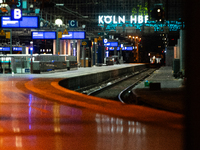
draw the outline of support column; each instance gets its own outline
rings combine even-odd
[[[85,46],[83,46],[82,49],[82,62],[81,62],[83,67],[86,67],[86,59],[85,50]]]
[[[114,47],[114,55],[117,55],[117,47]]]
[[[57,54],[56,53],[56,40],[53,40],[53,55]]]
[[[77,41],[73,40],[73,44],[72,55],[75,56],[76,56],[76,42]]]
[[[59,43],[60,39],[58,37],[58,32],[59,30],[57,28],[57,32],[56,45],[56,53],[57,55],[60,49],[60,41]]]
[[[71,49],[70,40],[68,40],[68,55],[71,55]]]
[[[67,51],[66,44],[66,40],[63,40],[63,51],[64,49],[63,53],[65,56]]]
[[[77,40],[77,62],[79,65],[80,61],[80,48],[81,44],[80,46],[81,41],[79,40]]]
[[[60,43],[60,48],[58,54],[64,54],[64,41],[62,40],[60,40],[59,45]]]
[[[181,30],[180,33],[180,73],[181,71],[184,75],[185,73],[185,60],[186,62],[185,57],[186,46],[185,41],[185,30]]]
[[[12,54],[12,29],[10,29],[10,54]]]

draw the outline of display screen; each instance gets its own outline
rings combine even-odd
[[[56,39],[56,32],[51,31],[53,32],[50,31],[48,32],[43,31],[35,32],[36,31],[32,32],[32,39]]]
[[[10,47],[0,47],[0,51],[10,51]]]
[[[106,47],[118,47],[118,42],[108,42],[104,44]]]
[[[69,30],[68,35],[62,35],[62,38],[60,39],[85,39],[86,36],[84,31],[70,31]]]
[[[11,20],[11,17],[7,16],[1,16],[1,28],[39,28],[39,17],[37,16],[24,16],[23,15],[22,20]]]
[[[13,47],[13,51],[22,51],[22,47]]]
[[[133,49],[133,47],[122,47],[122,50],[132,51]],[[114,47],[109,47],[109,50],[113,51],[114,49]],[[118,48],[117,46],[117,50],[120,50],[119,46]]]

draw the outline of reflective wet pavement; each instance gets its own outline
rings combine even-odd
[[[139,106],[135,106],[123,105],[120,103],[98,98],[92,97],[59,87],[57,83],[60,79],[52,79],[42,78],[38,79],[11,77],[0,77],[0,84],[0,150],[29,150],[33,149],[52,150],[64,150],[68,149],[79,150],[88,150],[92,149],[101,150],[170,150],[179,150],[183,149],[183,135],[184,131],[183,122],[183,116],[181,115]]]

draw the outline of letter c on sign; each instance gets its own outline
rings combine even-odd
[[[70,22],[70,26],[74,27],[76,25],[74,20],[71,20]]]

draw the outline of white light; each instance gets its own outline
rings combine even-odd
[[[20,9],[14,9],[14,19],[21,19],[22,16],[21,11]]]
[[[55,24],[59,26],[63,24],[63,21],[60,19],[56,19],[55,22]]]
[[[82,25],[82,28],[85,28],[86,26],[87,25]]]
[[[121,47],[123,47],[123,44],[121,44]]]
[[[135,14],[134,19],[132,15],[131,14],[130,19],[130,23],[132,24],[134,20],[134,23],[138,22],[137,21],[137,16]]]
[[[33,4],[30,4],[30,8],[33,8]]]
[[[103,16],[99,16],[99,24],[104,24],[103,20]]]
[[[148,15],[146,15],[145,18],[145,23],[147,23],[148,19]]]
[[[104,16],[104,21],[106,24],[110,24],[112,21],[112,16]]]
[[[64,6],[64,4],[56,4],[56,6]]]
[[[116,24],[117,24],[116,17],[117,16],[113,16],[113,23]]]
[[[143,23],[143,16],[139,15],[138,18],[138,23]]]
[[[160,12],[160,9],[157,9],[157,12]]]
[[[122,19],[119,15],[118,18],[118,23],[122,23],[120,22],[125,23],[125,17],[124,15]]]

